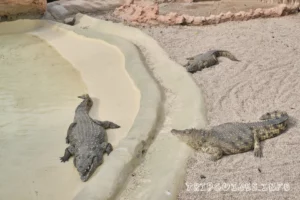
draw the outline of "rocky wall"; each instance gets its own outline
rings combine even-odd
[[[271,3],[272,4],[274,3],[277,4],[275,3],[280,4],[289,4],[300,3],[300,0],[261,0],[261,2],[267,3]]]
[[[178,13],[172,12],[165,15],[159,15],[159,7],[157,3],[143,2],[139,2],[135,3],[129,0],[127,3],[116,9],[115,8],[114,14],[123,20],[132,24],[152,24],[181,25],[205,25],[216,24],[228,21],[241,21],[258,18],[274,17],[278,17],[290,14],[297,13],[299,9],[299,3],[287,4],[280,4],[276,7],[264,9],[260,8],[253,10],[249,10],[248,12],[242,11],[235,13],[229,12],[225,13],[221,13],[218,15],[211,15],[207,17],[202,16],[198,16],[180,15]]]
[[[46,10],[47,5],[47,1],[45,0],[0,0],[0,21],[13,20],[13,19],[24,18],[38,18],[42,16]]]

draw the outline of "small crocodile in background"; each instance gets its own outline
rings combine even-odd
[[[172,129],[171,132],[175,135],[182,141],[191,147],[196,150],[200,150],[211,155],[209,159],[213,161],[220,159],[223,155],[227,155],[246,152],[254,149],[254,156],[258,157],[262,157],[262,151],[259,142],[279,135],[287,129],[287,121],[289,117],[287,113],[279,111],[275,111],[273,112],[264,114],[259,118],[264,121],[249,123],[240,123],[236,122],[230,123],[226,123],[216,126],[215,126],[208,130],[200,129],[201,130],[194,129],[190,129],[180,130]]]
[[[111,144],[107,142],[107,136],[106,129],[113,129],[120,128],[120,126],[112,122],[106,121],[100,121],[93,119],[89,116],[89,112],[93,104],[92,100],[87,93],[83,95],[77,97],[84,100],[80,103],[75,112],[74,122],[70,125],[67,132],[66,143],[71,145],[65,149],[64,156],[60,158],[62,162],[68,161],[71,156],[74,156],[74,165],[77,169],[80,175],[81,181],[87,181],[92,174],[96,169],[99,166],[103,163],[103,157],[104,153],[110,154],[112,152],[113,148]]]
[[[196,55],[197,56],[190,57],[185,59],[188,60],[188,63],[184,65],[184,66],[188,72],[193,73],[198,72],[196,71],[201,71],[202,69],[210,67],[219,63],[217,58],[220,57],[226,57],[233,61],[239,61],[235,56],[228,51],[222,50],[210,50],[205,53]]]

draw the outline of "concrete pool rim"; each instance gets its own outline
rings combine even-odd
[[[148,141],[153,135],[160,114],[161,106],[161,93],[157,84],[147,70],[137,47],[124,39],[113,35],[103,34],[89,30],[80,30],[70,26],[51,21],[43,20],[30,20],[26,19],[9,22],[4,22],[0,23],[1,30],[0,35],[8,34],[25,33],[41,28],[60,29],[64,29],[75,32],[77,34],[82,35],[88,38],[92,38],[102,40],[107,43],[116,47],[121,51],[125,58],[125,67],[127,72],[134,83],[141,93],[140,106],[138,113],[127,135],[114,150],[105,160],[101,167],[103,169],[88,181],[86,186],[83,189],[92,184],[100,179],[100,183],[97,183],[97,187],[101,188],[101,194],[92,194],[110,197],[111,193],[116,193],[121,186],[121,185],[117,183],[122,183],[127,177],[134,166],[142,156],[141,155],[145,150]],[[26,23],[26,26],[19,26],[17,25]],[[15,28],[11,29],[12,25]]]

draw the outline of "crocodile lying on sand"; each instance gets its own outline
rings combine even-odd
[[[230,123],[226,123],[216,126],[215,126],[208,130],[200,129],[201,130],[194,129],[190,129],[180,130],[172,129],[171,132],[175,135],[182,141],[191,147],[196,150],[201,150],[206,153],[210,154],[210,160],[215,161],[219,159],[224,155],[228,155],[233,154],[246,152],[254,149],[254,156],[258,157],[262,157],[262,151],[259,142],[279,135],[287,129],[287,121],[289,117],[287,113],[279,111],[275,111],[273,112],[264,114],[259,119],[264,121],[248,123],[240,123],[236,122]]]
[[[87,93],[83,95],[77,97],[83,99],[76,109],[73,123],[71,123],[67,132],[66,143],[71,145],[65,149],[64,156],[60,158],[62,162],[68,161],[71,156],[74,156],[74,165],[77,169],[80,175],[82,181],[86,182],[99,165],[101,165],[103,161],[103,157],[104,153],[110,154],[113,149],[112,145],[107,142],[107,136],[106,129],[113,129],[120,128],[120,126],[112,122],[108,121],[100,121],[93,119],[89,116],[89,112],[93,104],[92,100]]]
[[[196,71],[201,71],[202,69],[210,67],[219,63],[217,58],[220,57],[226,57],[233,61],[239,61],[235,56],[228,51],[222,50],[210,50],[205,53],[196,55],[192,57],[186,58],[188,61],[188,63],[184,65],[184,66],[188,72],[193,73],[198,72]]]

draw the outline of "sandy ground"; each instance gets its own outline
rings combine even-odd
[[[74,167],[72,159],[63,165],[58,158],[64,154],[66,132],[73,119],[75,109],[79,102],[78,95],[88,92],[94,100],[94,105],[90,113],[93,118],[112,121],[120,125],[121,129],[108,130],[108,138],[114,147],[118,145],[119,141],[125,137],[131,126],[139,109],[139,103],[140,95],[125,69],[123,56],[117,48],[99,40],[93,40],[65,31],[53,28],[43,28],[33,33],[47,40],[48,43],[35,36],[22,34],[16,35],[1,35],[0,66],[1,72],[0,89],[0,144],[1,148],[0,155],[2,162],[0,166],[0,199],[30,200],[35,199],[49,200],[54,199],[71,199],[85,184],[81,182],[77,171]],[[11,27],[4,23],[0,27],[1,32],[4,31],[24,28],[29,24],[19,21]],[[100,166],[94,175],[101,170]]]
[[[241,121],[246,122],[258,120],[261,114],[278,109],[287,111],[291,117],[289,130],[277,137],[263,142],[263,158],[254,158],[253,152],[249,152],[225,157],[216,162],[209,161],[203,153],[197,152],[191,157],[188,164],[186,181],[179,195],[179,200],[204,199],[286,199],[298,199],[300,188],[300,159],[298,155],[300,148],[300,135],[298,120],[300,116],[298,105],[300,101],[300,83],[299,79],[300,73],[298,56],[300,52],[299,42],[300,20],[300,15],[292,16],[274,19],[260,19],[243,22],[232,22],[221,24],[217,26],[197,27],[170,27],[166,28],[154,27],[143,30],[156,39],[169,54],[171,58],[181,64],[185,64],[185,58],[211,49],[223,49],[231,51],[242,62],[236,63],[224,58],[220,58],[220,64],[192,75],[203,91],[207,108],[207,115],[210,126],[233,121]],[[245,185],[249,183],[256,184],[259,190],[263,190],[267,187],[266,191],[248,191],[240,192],[235,191],[234,185],[230,185],[225,192],[226,187],[220,191],[207,191],[213,186],[224,183],[229,184]],[[201,192],[191,188],[186,186],[204,184]],[[272,186],[276,186],[278,191],[270,191]]]
[[[241,11],[249,11],[250,9],[263,8],[268,8],[273,7],[277,4],[270,4],[264,3],[258,0],[231,0],[209,1],[202,1],[201,0],[191,3],[166,3],[160,4],[160,14],[166,14],[170,12],[176,12],[179,14],[187,14],[193,16],[207,16],[220,14],[221,12],[225,13],[229,11],[233,13]]]

